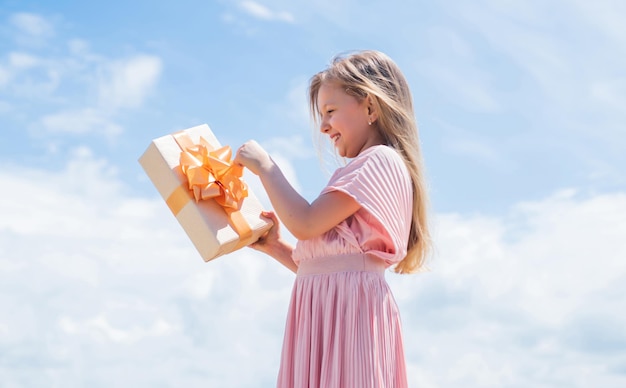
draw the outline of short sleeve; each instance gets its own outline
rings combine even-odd
[[[374,217],[387,233],[394,246],[390,247],[398,259],[402,259],[406,254],[408,238],[412,219],[412,188],[411,179],[403,160],[395,150],[387,146],[380,145],[368,148],[344,167],[340,168],[334,173],[322,194],[332,191],[341,191],[351,196],[360,204],[363,209]]]

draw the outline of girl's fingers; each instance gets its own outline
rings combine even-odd
[[[271,219],[275,224],[278,220],[276,214],[272,211],[262,211],[261,214],[262,216]]]

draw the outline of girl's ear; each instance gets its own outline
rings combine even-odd
[[[372,123],[376,121],[378,117],[378,113],[374,104],[374,101],[371,95],[366,96],[366,102],[368,118],[368,121]]]

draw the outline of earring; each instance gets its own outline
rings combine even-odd
[[[370,125],[370,127],[372,123],[369,119],[368,121],[368,125]]]

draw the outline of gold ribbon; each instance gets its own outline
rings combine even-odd
[[[216,149],[207,141],[200,136],[199,143],[195,144],[183,130],[172,135],[174,139],[182,150],[180,156],[180,167],[187,180],[187,185],[183,184],[175,189],[165,202],[175,216],[194,197],[196,202],[213,199],[222,207],[228,216],[230,224],[240,237],[241,242],[252,235],[252,231],[249,225],[239,210],[244,198],[248,196],[248,189],[246,183],[241,179],[243,174],[243,167],[232,163],[232,150],[228,145]]]

